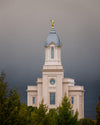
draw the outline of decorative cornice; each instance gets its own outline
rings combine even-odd
[[[65,70],[61,69],[43,69],[42,72],[63,72]]]
[[[70,92],[84,92],[86,90],[67,90]]]
[[[37,92],[37,90],[25,90],[28,92]]]
[[[38,82],[37,80],[37,84],[42,84],[42,82]]]

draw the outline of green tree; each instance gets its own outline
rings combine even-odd
[[[28,125],[32,125],[30,124],[34,121],[32,121],[33,117],[33,113],[36,112],[37,112],[37,107],[27,106],[26,105],[27,109],[27,119]]]
[[[77,121],[78,115],[77,111],[74,116],[73,114],[72,116],[72,109],[69,99],[65,96],[67,95],[65,95],[62,101],[62,103],[60,107],[59,105],[58,112],[58,125],[78,125],[78,119]]]
[[[3,71],[0,76],[0,124],[5,125],[31,125],[31,118],[32,120],[31,114],[32,112],[36,112],[38,110],[36,110],[37,108],[32,107],[28,107],[24,104],[20,102],[20,96],[18,92],[14,89],[15,90],[9,89],[8,88],[8,84],[5,80],[6,75],[5,74]]]
[[[79,120],[79,125],[95,125],[94,121],[88,118],[84,118]]]
[[[29,116],[28,107],[23,103],[21,103],[20,109],[17,115],[18,116],[17,119],[19,125],[30,125],[31,122],[30,121],[31,117]]]
[[[8,90],[7,86],[8,88],[8,84],[9,83],[5,82],[5,74],[3,71],[0,76],[0,123],[3,125],[4,123],[5,117],[6,119],[5,115],[5,111],[4,108],[5,110],[5,105],[7,100],[8,94]]]
[[[47,120],[46,118],[47,124],[48,125],[58,125],[58,119],[57,110],[53,109],[50,109],[47,115]]]
[[[5,115],[6,118],[4,122],[6,124],[14,125],[13,124],[17,125],[19,122],[18,116],[21,105],[20,99],[20,95],[18,94],[16,90],[13,90],[11,89],[8,96],[7,100],[5,104],[5,109],[4,107]]]
[[[47,119],[46,114],[48,109],[46,105],[44,104],[43,103],[43,99],[41,103],[42,104],[40,104],[38,109],[36,111],[32,112],[32,124],[37,125],[47,125]]]
[[[20,96],[16,90],[8,89],[8,84],[9,83],[5,82],[5,76],[6,76],[4,72],[2,72],[0,78],[0,124],[5,125],[18,125],[19,123],[18,115],[19,113],[21,104],[20,100]]]
[[[1,107],[7,98],[8,91],[8,87],[7,89],[8,86],[8,84],[9,83],[5,82],[5,74],[6,73],[2,72],[0,78],[0,107]]]
[[[97,121],[96,125],[100,125],[100,97],[99,95],[98,100],[99,100],[97,105],[96,108],[97,115],[96,116]]]

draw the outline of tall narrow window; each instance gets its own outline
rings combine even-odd
[[[35,97],[33,97],[33,104],[35,104]]]
[[[51,47],[51,59],[55,58],[54,57],[54,47]]]
[[[50,104],[53,105],[55,104],[55,93],[50,93]]]
[[[71,104],[74,104],[74,97],[71,97]]]

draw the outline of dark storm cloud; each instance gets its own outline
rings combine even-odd
[[[99,89],[100,91],[100,76],[99,78],[100,71],[99,66],[100,68],[100,1],[98,0],[57,0],[8,0],[0,0],[0,70],[4,69],[7,74],[7,79],[11,87],[15,87],[20,90],[22,95],[21,97],[22,101],[26,101],[26,94],[25,90],[27,85],[35,83],[37,77],[41,77],[41,70],[44,63],[44,42],[50,30],[50,19],[53,18],[55,22],[56,31],[60,38],[63,43],[62,52],[62,60],[66,77],[71,77],[75,79],[77,84],[84,85],[85,89],[85,117],[95,118],[95,107],[97,102],[97,98],[100,94]]]

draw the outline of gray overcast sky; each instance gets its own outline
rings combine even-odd
[[[98,100],[98,96],[100,95],[100,0],[0,0],[0,70],[5,69],[7,76],[7,80],[11,88],[16,88],[20,91],[21,95],[21,100],[26,102],[26,88],[28,84],[32,84],[36,82],[37,77],[41,77],[41,70],[44,63],[44,57],[45,53],[44,48],[44,43],[49,32],[51,28],[50,25],[50,19],[55,19],[55,27],[56,31],[60,38],[63,44],[62,51],[62,62],[64,67],[65,77],[70,77],[75,79],[77,84],[84,85],[85,89],[85,117],[91,118],[95,119],[95,114],[96,116],[95,110],[96,104]]]

